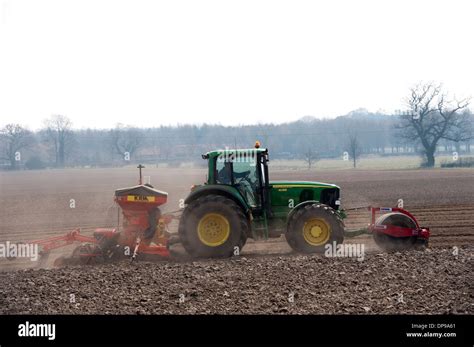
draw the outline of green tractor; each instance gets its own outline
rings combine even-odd
[[[340,189],[336,185],[318,182],[269,181],[268,150],[260,148],[258,142],[255,149],[218,150],[209,152],[201,157],[209,162],[207,180],[203,185],[193,186],[191,193],[185,200],[185,207],[179,223],[179,238],[186,251],[194,257],[229,257],[240,252],[249,237],[258,240],[279,237],[284,234],[288,243],[294,251],[306,253],[323,253],[326,244],[342,244],[344,237],[343,212],[339,211],[340,199]]]

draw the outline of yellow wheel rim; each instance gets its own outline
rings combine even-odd
[[[215,247],[221,245],[226,242],[230,234],[230,226],[227,218],[220,214],[216,213],[209,213],[204,215],[199,222],[197,229],[199,240],[204,244],[211,247]]]
[[[303,234],[305,241],[309,244],[313,246],[319,246],[325,244],[329,240],[331,229],[327,222],[323,219],[318,218],[314,218],[309,220],[304,224],[303,229]]]

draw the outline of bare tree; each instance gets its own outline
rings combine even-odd
[[[304,154],[304,159],[305,161],[308,165],[308,170],[310,170],[313,164],[315,164],[318,160],[319,158],[318,153],[311,149],[313,148],[309,147],[308,147],[307,151]]]
[[[465,108],[453,119],[453,126],[450,132],[444,138],[452,141],[458,153],[461,151],[461,146],[462,142],[467,142],[473,138],[472,127],[474,120],[473,116],[469,109]]]
[[[54,150],[56,167],[64,167],[67,157],[70,152],[73,142],[72,122],[68,117],[61,115],[53,115],[52,117],[44,121],[45,125],[45,131],[47,140],[51,142]]]
[[[426,158],[426,167],[433,167],[435,163],[435,154],[438,143],[440,139],[447,139],[455,142],[466,141],[472,138],[472,122],[470,118],[469,112],[465,112],[471,99],[465,99],[459,100],[453,99],[449,99],[446,93],[442,91],[441,85],[436,85],[432,83],[420,84],[410,90],[410,95],[406,100],[409,110],[404,114],[400,115],[400,122],[396,127],[401,130],[399,135],[413,142],[419,142],[423,147],[423,153]]]
[[[347,145],[349,154],[353,161],[353,168],[356,168],[356,162],[358,157],[360,153],[360,144],[358,140],[358,136],[357,133],[353,132],[349,132],[348,137],[348,143]]]
[[[143,142],[142,139],[142,135],[140,130],[129,126],[125,126],[121,124],[117,124],[116,128],[111,130],[110,133],[111,143],[116,153],[126,161],[131,160],[132,157],[141,146]]]
[[[3,148],[2,159],[8,160],[10,165],[10,169],[14,170],[17,168],[17,164],[21,159],[21,155],[20,151],[25,148],[31,146],[34,141],[34,138],[31,132],[18,124],[8,124],[0,130],[0,140]]]

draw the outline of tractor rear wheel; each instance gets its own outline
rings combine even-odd
[[[189,203],[184,210],[179,225],[179,235],[182,245],[189,254],[194,257],[203,257],[207,258],[216,257],[231,257],[236,251],[240,252],[246,241],[249,230],[249,224],[247,218],[242,209],[233,200],[219,195],[211,194],[199,198]]]
[[[376,244],[383,250],[389,252],[403,251],[415,248],[416,244],[416,236],[412,237],[394,237],[383,233],[373,232],[373,237]],[[406,215],[401,213],[394,212],[382,215],[375,221],[375,225],[384,225],[389,226],[389,225],[406,228],[416,229],[416,225],[414,221]]]
[[[291,217],[288,224],[288,229],[285,236],[288,243],[296,252],[311,253],[324,253],[326,244],[342,244],[344,237],[344,227],[342,222],[338,217],[333,208],[323,204],[311,204],[300,207]]]

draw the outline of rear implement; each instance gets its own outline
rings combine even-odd
[[[167,193],[156,189],[148,184],[143,184],[141,171],[144,166],[138,166],[140,173],[139,185],[115,190],[114,202],[121,208],[122,223],[114,228],[96,228],[92,236],[82,235],[79,228],[60,236],[28,242],[39,246],[39,251],[43,264],[52,251],[77,243],[81,243],[72,252],[70,256],[61,256],[54,261],[54,266],[68,265],[91,264],[113,261],[125,258],[135,259],[139,254],[142,259],[159,259],[168,258],[170,254],[168,247],[169,234],[167,225],[176,217],[172,214],[162,215],[159,207],[167,202]]]

